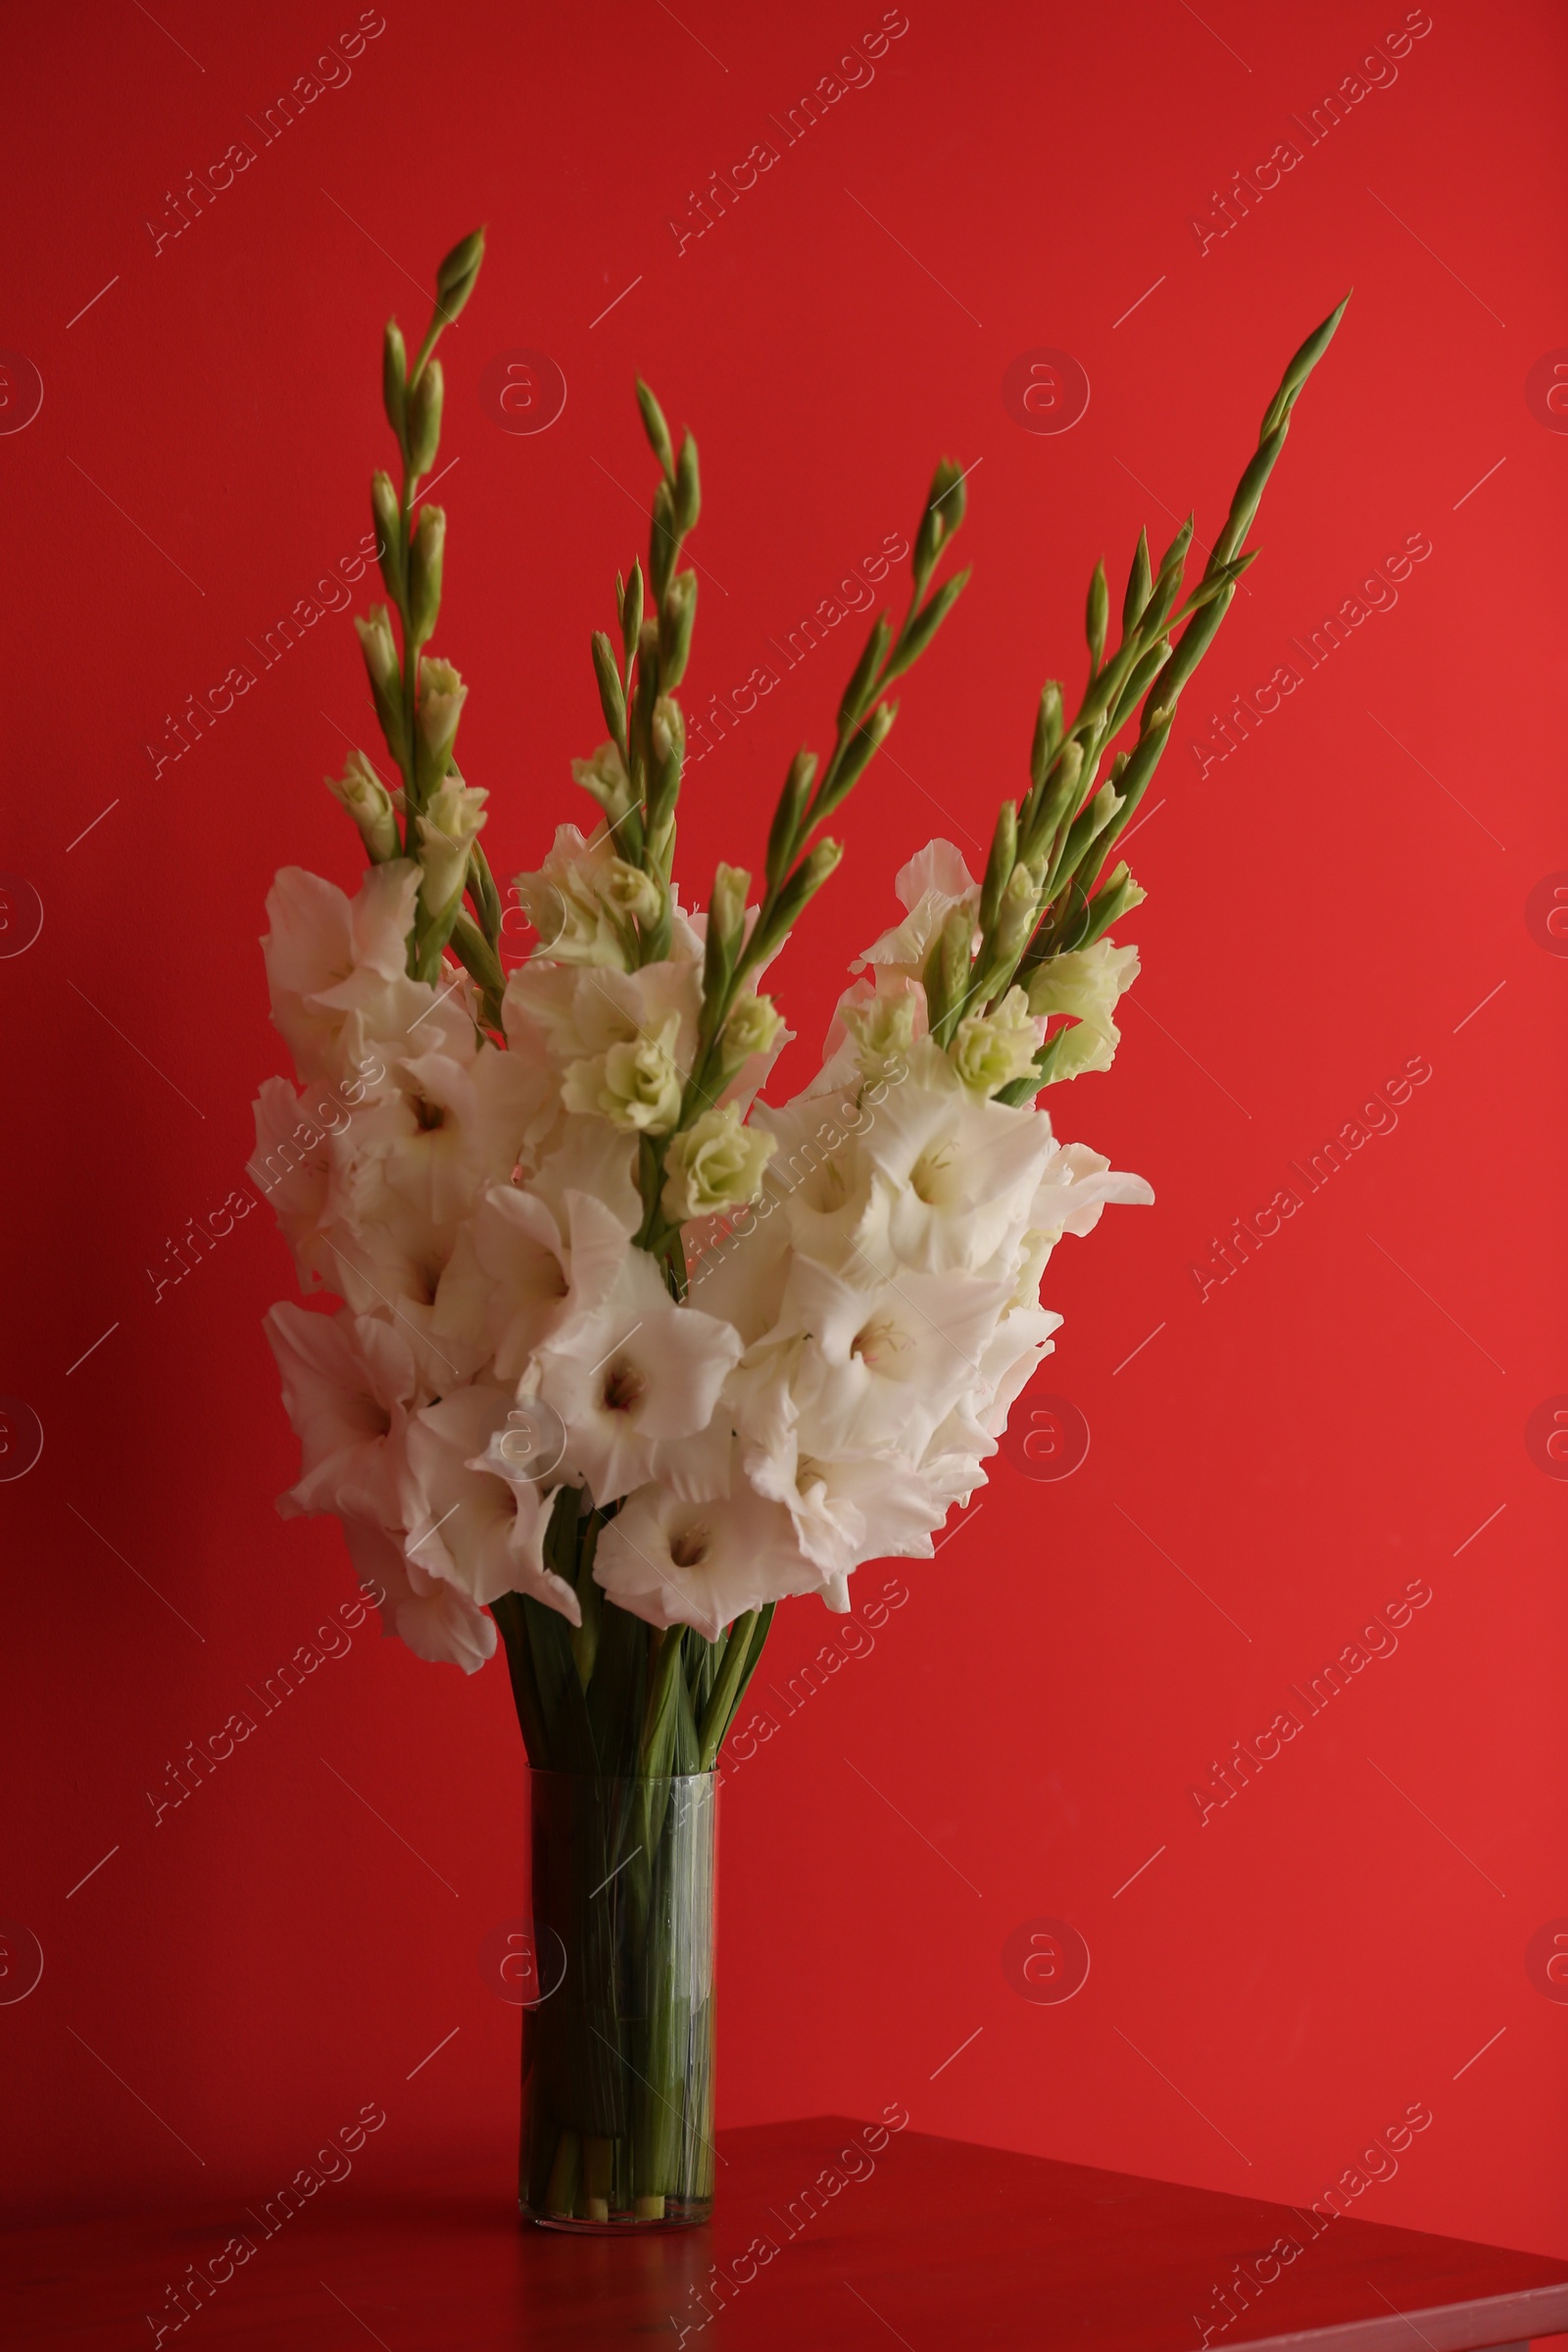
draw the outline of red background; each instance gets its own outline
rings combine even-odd
[[[1565,969],[1525,921],[1532,886],[1568,862],[1561,818],[1560,468],[1568,448],[1525,399],[1530,368],[1561,342],[1563,26],[1540,0],[1434,0],[1432,29],[1232,233],[1200,254],[1190,221],[1404,19],[1399,7],[976,8],[910,0],[908,31],[708,235],[678,253],[668,222],[880,18],[812,0],[786,11],[387,6],[386,31],[187,231],[156,252],[145,224],[356,18],[294,5],[238,13],[167,0],[160,10],[34,11],[10,28],[6,343],[42,372],[42,413],[0,449],[8,516],[4,866],[41,895],[43,933],[0,970],[8,1050],[10,1274],[0,1385],[41,1418],[42,1459],[0,1494],[5,1531],[7,1822],[0,1911],[39,1938],[43,1981],[0,2015],[13,2211],[269,2192],[367,2099],[388,2110],[362,2175],[485,2152],[508,2192],[518,2018],[480,1982],[479,1945],[522,1901],[522,1756],[503,1672],[433,1669],[367,1631],[156,1829],[146,1795],[351,1589],[336,1530],[274,1517],[295,1457],[259,1317],[291,1284],[282,1243],[257,1214],[156,1304],[146,1267],[241,1180],[258,1082],[281,1067],[256,945],[272,869],[296,860],[353,886],[356,845],[319,780],[372,727],[349,618],[331,613],[156,782],[146,748],[361,537],[368,467],[390,453],[376,393],[381,319],[419,329],[437,255],[481,218],[491,250],[475,300],[447,341],[448,596],[437,642],[470,680],[465,769],[489,788],[497,873],[537,861],[600,729],[587,653],[652,481],[630,393],[639,368],[703,445],[702,601],[689,702],[727,690],[887,532],[910,532],[936,456],[975,466],[963,554],[977,572],[844,821],[850,856],[782,967],[803,1077],[848,959],[893,915],[892,873],[934,831],[976,853],[999,796],[1019,790],[1041,677],[1079,682],[1086,577],[1192,503],[1209,540],[1287,354],[1353,281],[1345,327],[1304,398],[1254,536],[1265,551],[1188,701],[1131,860],[1150,893],[1117,1068],[1051,1096],[1056,1125],[1152,1178],[1159,1200],[1058,1250],[1045,1294],[1067,1317],[1043,1384],[1088,1417],[1092,1450],[1070,1479],[1036,1483],[1010,1460],[875,1641],[737,1774],[724,1798],[721,2121],[906,2104],[919,2129],[1306,2203],[1412,2101],[1435,2119],[1359,2214],[1562,2252],[1567,2016],[1526,1975],[1529,1937],[1568,1908],[1563,1859],[1561,1491],[1525,1448],[1529,1413],[1567,1384],[1559,1336],[1561,1092],[1544,1040]],[[701,890],[718,854],[755,863],[787,756],[829,730],[859,620],[775,690],[688,785],[681,870]],[[1235,1802],[1200,1826],[1189,1788],[1418,1576],[1432,1604]],[[1200,1302],[1188,1267],[1413,1055],[1433,1077],[1241,1275]],[[1200,779],[1188,743],[1413,533],[1434,553],[1241,751]],[[519,345],[554,357],[569,397],[548,433],[508,435],[478,404],[486,362]],[[1000,396],[1008,363],[1042,344],[1072,353],[1093,393],[1070,433],[1023,431]],[[1015,1928],[1064,1918],[1094,1960],[1065,2005],[1019,1999],[1001,1957]],[[835,1626],[805,1602],[783,1612],[765,1674],[778,1686]]]

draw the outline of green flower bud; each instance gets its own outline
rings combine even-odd
[[[739,945],[744,925],[751,877],[747,870],[720,862],[716,867],[709,918],[726,949],[733,951]]]
[[[771,999],[764,995],[750,995],[738,999],[725,1023],[723,1037],[726,1063],[736,1065],[756,1054],[770,1052],[783,1026],[783,1020]]]
[[[371,492],[372,517],[378,541],[378,559],[383,580],[393,601],[401,608],[406,600],[407,584],[402,546],[402,520],[399,497],[389,475],[379,468],[372,476]]]
[[[414,643],[422,647],[432,634],[440,608],[446,523],[444,509],[426,506],[420,511],[412,545],[410,580],[410,613]]]
[[[660,656],[661,682],[664,689],[671,689],[680,683],[688,662],[697,603],[698,582],[695,573],[689,570],[677,573],[670,582],[663,599],[661,617]]]
[[[1039,907],[1040,878],[1021,862],[1014,867],[1001,897],[997,921],[997,950],[1004,966],[1011,963],[1021,953],[1033,931]]]
[[[350,757],[342,779],[325,778],[328,787],[355,821],[372,862],[384,862],[402,855],[399,830],[392,799],[364,753],[356,749]]]
[[[400,689],[400,665],[388,609],[383,605],[372,608],[368,615],[355,618],[373,691],[394,696]]]
[[[684,437],[677,466],[674,489],[675,516],[678,530],[684,536],[692,530],[698,519],[701,508],[701,495],[697,445],[689,430]]]
[[[419,893],[426,922],[449,930],[465,887],[470,848],[485,820],[485,790],[466,786],[450,776],[444,779],[417,819],[418,855],[423,870]]]
[[[404,339],[395,319],[387,321],[383,342],[383,402],[388,420],[401,445],[405,431],[407,387],[407,357]]]
[[[619,613],[622,636],[623,658],[628,663],[636,646],[643,619],[644,604],[644,583],[640,560],[634,560],[630,575],[619,605]]]
[[[448,324],[458,317],[472,291],[484,257],[486,231],[481,227],[466,237],[448,253],[440,265],[437,276],[437,301]]]
[[[1086,633],[1093,668],[1099,670],[1104,647],[1108,622],[1108,595],[1103,564],[1101,561],[1097,565],[1091,581],[1086,604]]]
[[[440,361],[431,359],[410,394],[408,404],[408,437],[409,470],[416,476],[430,471],[438,449],[444,398],[444,376]]]
[[[639,377],[635,380],[637,397],[646,433],[656,456],[666,476],[672,477],[675,469],[673,451],[668,428],[660,404],[648,385]]]
[[[420,801],[427,800],[432,789],[446,776],[467,690],[455,666],[440,657],[427,657],[420,664],[416,714],[416,774]]]
[[[763,1173],[775,1148],[774,1137],[744,1126],[735,1104],[705,1111],[686,1131],[676,1135],[669,1148],[662,1202],[665,1215],[677,1224],[754,1200],[760,1189]]]

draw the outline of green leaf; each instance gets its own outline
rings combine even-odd
[[[652,448],[668,480],[673,481],[675,473],[674,456],[668,427],[660,404],[649,386],[639,376],[636,380],[636,394],[646,433]]]

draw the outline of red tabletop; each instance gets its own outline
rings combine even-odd
[[[1200,2352],[1200,2345],[1288,2345],[1324,2352],[1466,2352],[1568,2329],[1568,2262],[1196,2189],[829,2118],[721,2133],[718,2211],[710,2228],[632,2238],[573,2237],[519,2225],[505,2180],[449,2177],[374,2199],[327,2182],[298,2213],[253,2202],[14,2231],[4,2243],[0,2342],[79,2352],[162,2345],[286,2347],[286,2352],[348,2352],[373,2338],[388,2352],[477,2352],[480,2347],[719,2346],[722,2352],[867,2352],[1095,2347],[1097,2352]]]

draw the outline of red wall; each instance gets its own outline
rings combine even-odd
[[[895,867],[934,831],[971,847],[1021,775],[1043,676],[1081,677],[1079,617],[1102,550],[1118,592],[1139,522],[1211,536],[1287,353],[1352,283],[1356,294],[1268,490],[1250,593],[1192,691],[1133,857],[1144,969],[1110,1077],[1052,1098],[1059,1129],[1147,1173],[1158,1205],[1063,1244],[1046,1297],[1067,1321],[1040,1385],[1085,1417],[1092,1443],[1069,1477],[1004,1458],[980,1509],[725,1791],[721,2113],[730,2123],[904,2100],[920,2128],[1301,2202],[1423,2101],[1435,2119],[1359,2212],[1563,2252],[1567,2003],[1549,1997],[1537,1933],[1564,1916],[1562,1507],[1568,1494],[1530,1416],[1563,1390],[1560,1064],[1546,1041],[1568,969],[1537,887],[1560,870],[1563,29],[1543,1],[1433,0],[1430,29],[1315,144],[1292,125],[1407,17],[1331,0],[1310,10],[908,6],[907,30],[709,232],[676,250],[690,190],[729,167],[881,17],[808,1],[579,12],[387,1],[385,30],[270,144],[247,126],[356,14],[33,10],[12,26],[1,341],[42,379],[41,411],[0,438],[9,550],[3,867],[39,894],[42,932],[0,966],[8,1063],[10,1248],[0,1389],[36,1413],[41,1458],[3,1487],[10,1794],[0,1908],[38,1940],[43,1976],[0,2010],[9,2126],[0,2152],[16,2208],[256,2192],[368,2098],[385,2104],[379,2176],[460,2149],[491,2151],[504,2193],[514,2128],[516,2017],[480,1980],[487,1934],[520,1907],[522,1765],[503,1672],[466,1682],[362,1633],[183,1805],[155,1824],[147,1795],[351,1590],[329,1525],[282,1525],[271,1503],[295,1460],[259,1317],[288,1288],[286,1252],[263,1214],[154,1301],[168,1240],[238,1183],[251,1099],[283,1063],[255,943],[272,871],[299,860],[349,885],[357,870],[322,786],[370,720],[347,614],[330,614],[156,778],[165,716],[204,693],[367,527],[382,318],[419,326],[438,253],[481,217],[491,225],[479,292],[447,347],[451,520],[442,645],[470,696],[469,777],[488,785],[503,874],[536,859],[598,735],[586,638],[641,533],[649,480],[630,379],[699,431],[708,502],[693,703],[727,691],[885,535],[911,528],[933,459],[973,466],[971,587],[845,822],[848,870],[810,913],[782,981],[808,1051],[852,955],[891,916]],[[690,783],[684,874],[758,859],[777,779],[802,739],[821,744],[854,654],[835,641],[783,679]],[[1411,1060],[1430,1068],[1396,1119],[1201,1299],[1191,1265]],[[1225,1807],[1200,1818],[1190,1790],[1414,1582],[1431,1590],[1398,1636]],[[478,398],[497,355],[531,348],[564,371],[563,415],[536,435],[502,431]],[[1088,411],[1068,432],[1027,431],[1003,402],[1004,375],[1040,346],[1087,372]],[[1092,1962],[1072,1999],[1020,1998],[1016,1933],[1054,1919]],[[1431,554],[1312,670],[1291,650],[1418,534]],[[1208,713],[1295,662],[1303,680],[1236,752],[1199,773]],[[257,161],[176,238],[166,194],[248,138]],[[1226,236],[1214,196],[1295,138],[1302,157]],[[784,1613],[766,1680],[843,1632],[806,1602]]]

